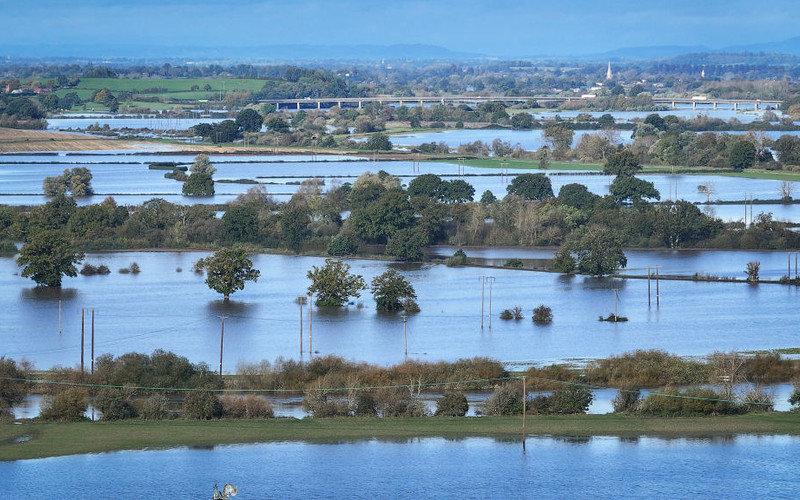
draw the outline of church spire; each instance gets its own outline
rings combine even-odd
[[[606,80],[612,80],[613,76],[610,59],[609,61],[608,64],[607,74],[606,75]]]

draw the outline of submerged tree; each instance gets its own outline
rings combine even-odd
[[[204,154],[200,154],[196,158],[189,170],[191,174],[184,184],[182,190],[183,194],[189,196],[213,196],[215,191],[214,182],[212,176],[216,169],[210,162],[208,155]]]
[[[22,247],[16,264],[24,268],[20,274],[24,277],[30,277],[39,285],[57,287],[61,286],[62,279],[64,275],[73,277],[77,276],[78,270],[76,266],[83,260],[84,254],[74,250],[68,240],[57,231],[43,231],[34,235],[29,242]]]
[[[307,272],[307,277],[313,282],[308,288],[308,292],[316,295],[315,304],[319,306],[328,306],[339,307],[345,304],[350,297],[360,297],[360,291],[366,288],[366,284],[362,276],[350,274],[350,266],[342,261],[330,259],[326,259],[325,265],[320,268],[312,265],[312,270]]]
[[[256,282],[261,272],[252,268],[253,263],[248,257],[247,252],[241,247],[235,247],[218,250],[213,256],[198,260],[195,264],[195,270],[206,270],[206,284],[215,291],[224,295],[224,300],[228,301],[231,294],[238,290],[243,290],[246,281]]]
[[[394,311],[403,309],[403,299],[416,299],[416,294],[414,289],[410,282],[403,276],[393,269],[391,269],[378,276],[374,277],[371,283],[371,288],[376,304],[378,310],[387,311]]]
[[[78,167],[71,169],[65,169],[61,176],[45,177],[43,184],[43,190],[45,195],[49,197],[55,197],[70,194],[77,197],[89,196],[93,194],[93,189],[91,185],[92,173],[88,168],[82,167]]]

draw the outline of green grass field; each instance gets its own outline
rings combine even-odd
[[[294,419],[193,421],[183,420],[152,422],[136,420],[116,422],[47,423],[7,424],[0,425],[0,461],[135,449],[284,441],[337,442],[354,439],[432,437],[503,437],[522,436],[522,416],[509,417],[446,418],[440,417],[412,418],[378,418]],[[636,436],[693,437],[743,434],[800,435],[800,412],[774,412],[776,413],[718,417],[649,418],[614,415],[534,416],[527,417],[527,435],[564,436]],[[10,443],[13,439],[30,435],[28,442]]]
[[[257,79],[217,78],[213,79],[200,78],[148,79],[101,78],[82,78],[76,88],[95,90],[106,88],[112,91],[131,91],[158,88],[166,89],[168,93],[179,92],[192,92],[191,87],[196,85],[202,90],[205,85],[210,85],[212,91],[236,91],[240,90],[251,91],[258,91],[263,87],[265,80]]]

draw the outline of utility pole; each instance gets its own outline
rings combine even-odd
[[[313,354],[312,344],[313,340],[312,330],[313,326],[313,296],[311,293],[308,294],[309,298],[309,356],[312,356]]]
[[[660,299],[659,278],[659,266],[656,266],[656,291],[657,307],[661,306],[660,305]]]
[[[481,330],[483,330],[484,326],[484,312],[485,292],[485,288],[486,276],[481,276],[482,286],[481,310]]]
[[[407,350],[407,327],[406,325],[407,321],[407,316],[404,312],[403,316],[402,314],[403,324],[404,337],[405,353],[406,358],[408,353]]]
[[[59,321],[59,335],[63,334],[62,333],[62,302],[60,299],[59,301],[58,317]]]
[[[84,374],[84,355],[85,333],[85,309],[81,307],[81,373]]]
[[[614,321],[616,324],[618,318],[617,309],[618,293],[618,289],[614,289],[614,297],[615,295],[614,304]]]
[[[307,297],[303,295],[297,297],[295,301],[300,305],[300,354],[302,358],[303,352],[303,306],[307,301]]]
[[[526,449],[526,414],[527,410],[526,405],[527,401],[526,384],[526,377],[522,375],[523,389],[522,393],[523,399],[523,403],[522,426],[522,439],[523,453]]]
[[[227,316],[221,315],[221,326],[220,349],[220,356],[219,371],[219,375],[222,376],[223,370],[223,357],[224,335],[224,323]]]
[[[489,281],[490,286],[489,289],[489,314],[488,327],[491,331],[492,325],[492,285],[495,279],[495,277],[491,276],[486,277]]]
[[[647,281],[648,301],[648,307],[652,306],[651,305],[651,273],[650,266],[648,266],[647,273]]]
[[[91,373],[94,374],[94,362],[95,356],[94,352],[95,336],[95,310],[93,307],[91,310]]]

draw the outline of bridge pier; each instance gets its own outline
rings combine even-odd
[[[300,110],[301,109],[301,105],[299,101],[298,101],[296,106],[297,108],[297,110]]]
[[[362,109],[362,102],[360,99],[358,102],[358,108],[359,110]]]
[[[676,109],[676,102],[674,101],[672,101],[671,105],[672,109]]]
[[[318,101],[317,104],[317,110],[321,110],[321,101]]]
[[[738,103],[736,102],[733,103],[733,108],[735,111],[738,110]]]
[[[757,100],[754,104],[754,110],[757,111],[759,110],[759,107],[758,102]]]
[[[692,107],[693,105],[692,109],[695,110],[697,109],[697,104],[696,102],[692,102]]]
[[[717,110],[717,104],[718,104],[715,100],[713,103],[713,110]]]
[[[280,107],[279,109],[280,104],[279,102],[275,102],[275,110],[278,111],[279,111]]]

